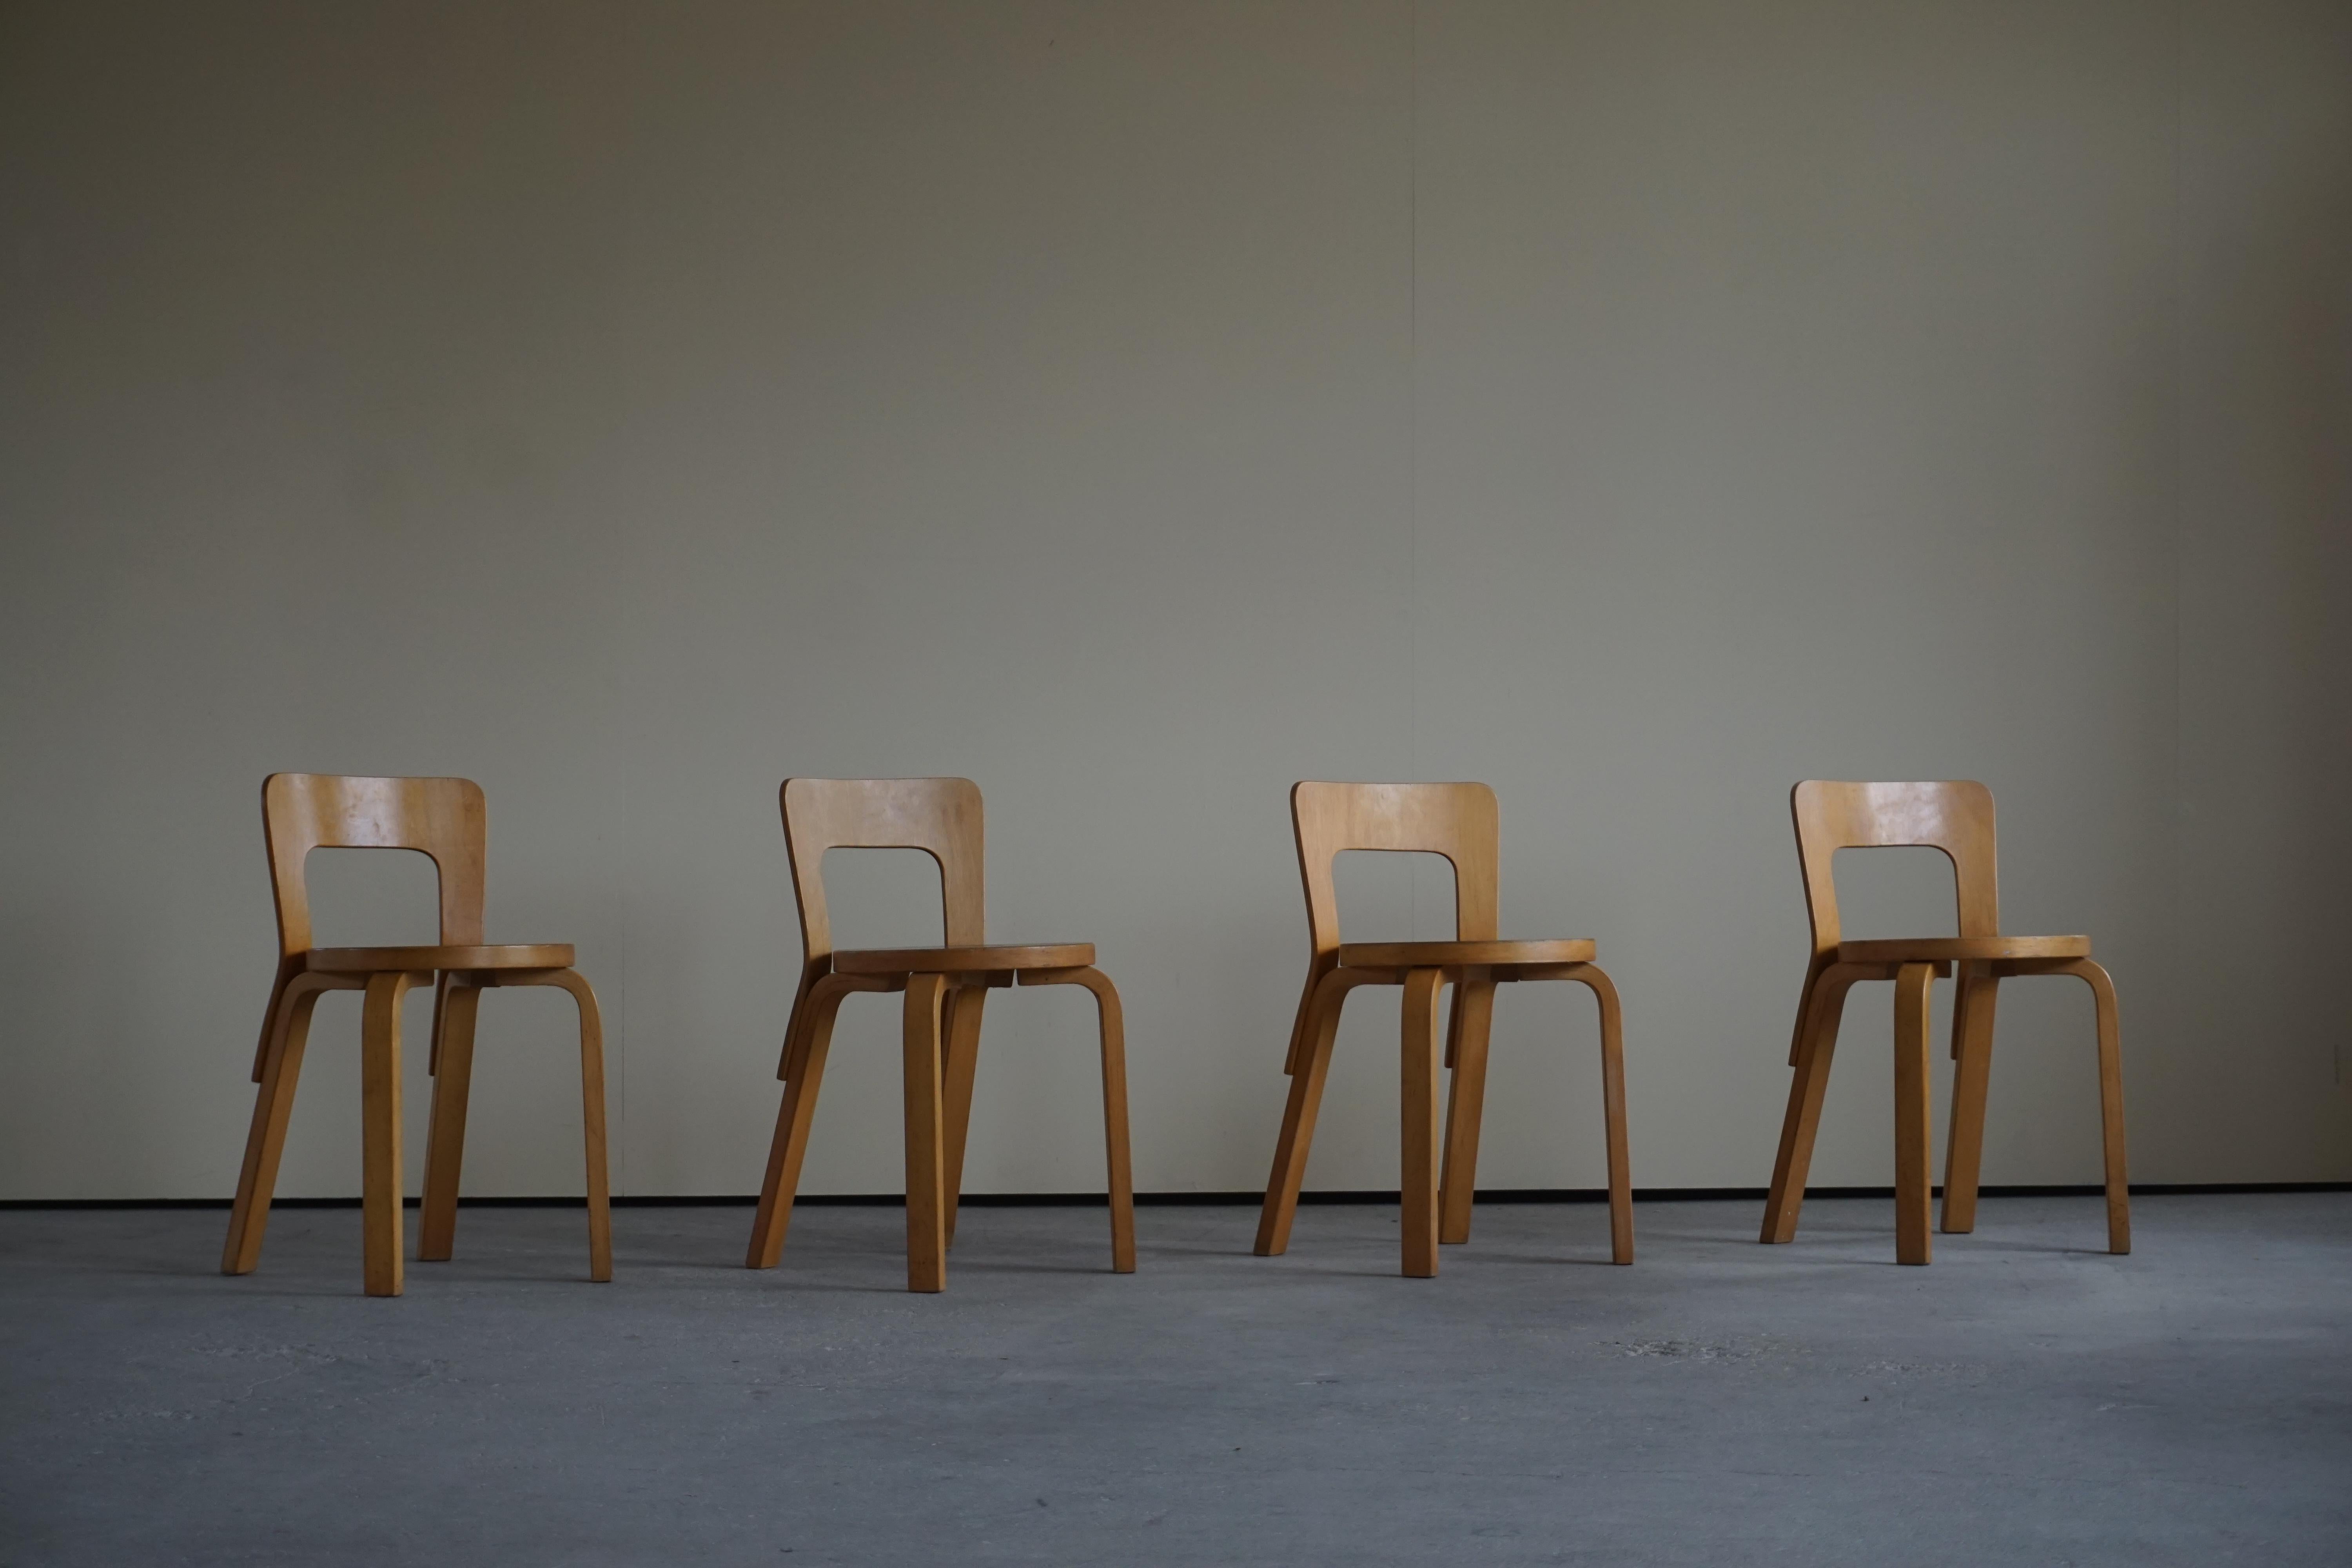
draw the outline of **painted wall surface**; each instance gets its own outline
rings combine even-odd
[[[1799,777],[1980,777],[1999,795],[2009,929],[2091,932],[2121,986],[2135,1175],[2168,1182],[2352,1178],[2352,1047],[2330,984],[2344,950],[2352,574],[2352,15],[2325,5],[1284,4],[587,6],[12,5],[0,20],[0,1197],[215,1196],[234,1185],[274,943],[257,796],[270,770],[467,774],[489,792],[491,939],[574,941],[606,1010],[617,1192],[741,1194],[758,1184],[798,947],[774,791],[785,775],[967,774],[987,794],[992,937],[1094,941],[1127,999],[1139,1186],[1231,1192],[1263,1183],[1306,943],[1285,792],[1295,778],[1484,778],[1503,800],[1505,934],[1593,936],[1624,992],[1636,1183],[1759,1187],[1769,1177],[1806,933],[1786,792]],[[992,1000],[969,1169],[973,1191],[1083,1191],[1102,1179],[1088,1006],[1073,992]],[[1590,1187],[1602,1170],[1593,1023],[1582,991],[1527,987],[1499,1005],[1483,1184]],[[2097,1172],[2090,1003],[2079,985],[2004,988],[1985,1179],[2088,1182]],[[562,997],[496,994],[484,1006],[467,1190],[577,1192],[577,1108]],[[895,1006],[852,1001],[835,1043],[806,1190],[884,1193],[899,1183]],[[1394,993],[1351,1004],[1308,1184],[1394,1185]],[[321,1004],[280,1192],[357,1191],[356,1003]],[[1826,1184],[1891,1179],[1885,994],[1853,1007],[1813,1175]],[[430,940],[430,868],[413,856],[316,856],[321,942]],[[1852,935],[1949,930],[1948,877],[1925,850],[1842,856]],[[919,864],[879,851],[830,861],[842,944],[937,940]],[[1351,938],[1447,935],[1443,868],[1351,856],[1339,879]],[[411,1173],[422,1152],[425,1007],[410,1017]]]

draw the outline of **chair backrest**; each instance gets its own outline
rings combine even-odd
[[[803,989],[826,971],[833,948],[822,870],[824,854],[833,847],[908,847],[929,853],[941,872],[944,942],[952,946],[984,944],[983,821],[981,793],[971,781],[957,778],[849,780],[794,778],[783,782],[780,798],[805,957]]]
[[[1310,968],[1294,1023],[1286,1071],[1297,1069],[1313,997],[1325,974],[1337,966],[1340,940],[1333,868],[1337,853],[1351,849],[1433,852],[1446,858],[1454,870],[1456,941],[1495,940],[1497,935],[1498,805],[1493,790],[1484,784],[1360,784],[1301,781],[1292,788],[1292,815],[1310,927]]]
[[[1858,783],[1807,780],[1793,786],[1791,805],[1801,860],[1817,963],[1835,950],[1842,937],[1832,868],[1833,853],[1841,847],[1931,847],[1943,852],[1954,866],[1959,937],[1999,935],[1994,805],[1990,790],[1977,782]]]
[[[1349,849],[1433,852],[1444,857],[1454,868],[1456,940],[1494,940],[1497,934],[1498,805],[1494,792],[1484,784],[1365,784],[1299,782],[1291,792],[1294,825],[1307,906],[1313,954],[1318,963],[1335,957],[1340,941],[1333,875],[1335,855]]]
[[[315,847],[382,847],[419,851],[430,857],[437,868],[439,942],[446,945],[475,945],[483,942],[487,807],[482,789],[469,780],[277,773],[266,778],[262,791],[265,829],[283,960],[308,951],[313,944],[305,869],[308,854]]]

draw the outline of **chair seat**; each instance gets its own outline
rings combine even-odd
[[[2092,943],[2086,935],[2060,936],[2012,936],[1962,938],[1870,940],[1840,942],[1837,961],[1848,963],[1891,963],[1995,960],[2064,960],[2089,957]]]
[[[306,968],[315,972],[344,973],[552,969],[568,969],[575,963],[572,944],[505,944],[496,945],[405,946],[311,949],[306,955]]]
[[[1588,938],[1565,940],[1442,942],[1340,944],[1339,962],[1342,968],[1407,969],[1442,967],[1552,964],[1592,962],[1596,954],[1596,943]]]
[[[830,957],[834,973],[868,974],[904,973],[957,973],[1084,967],[1095,963],[1095,950],[1091,943],[956,946],[835,951]]]

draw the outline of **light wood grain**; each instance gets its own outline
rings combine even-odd
[[[954,988],[948,994],[943,1028],[946,1042],[943,1067],[943,1089],[945,1096],[945,1227],[948,1245],[952,1247],[956,1234],[973,1090],[976,1079],[979,1037],[988,989],[985,985],[966,985]]]
[[[802,930],[803,962],[778,1071],[786,1085],[745,1259],[751,1268],[772,1268],[781,1260],[835,1015],[845,996],[858,991],[907,993],[902,1034],[908,1144],[909,1289],[944,1289],[947,1253],[957,1226],[986,989],[1012,984],[1082,984],[1096,994],[1101,1032],[1114,1272],[1135,1268],[1131,1179],[1129,1164],[1123,1024],[1116,990],[1097,969],[1091,943],[991,945],[985,941],[982,803],[977,786],[962,779],[834,780],[789,779],[779,795]],[[821,868],[827,850],[849,847],[913,847],[929,853],[941,872],[942,945],[878,950],[835,950]]]
[[[362,1047],[362,1209],[364,1290],[369,1296],[390,1297],[404,1293],[404,1230],[401,1088],[401,1001],[406,990],[415,983],[429,983],[431,976],[395,972],[370,975],[364,995]]]
[[[1496,941],[1353,943],[1339,946],[1338,961],[1341,967],[1404,969],[1433,967],[1451,972],[1464,966],[1496,968],[1516,965],[1551,965],[1592,961],[1596,955],[1595,943],[1589,940],[1499,942]]]
[[[568,944],[489,945],[483,942],[487,813],[482,791],[468,780],[279,773],[263,783],[264,826],[279,935],[279,958],[254,1065],[259,1092],[224,1252],[223,1271],[241,1275],[257,1267],[313,1005],[326,989],[362,989],[362,1149],[365,1284],[370,1294],[398,1294],[403,1287],[398,1131],[401,1117],[397,1026],[402,994],[414,984],[436,985],[431,1068],[436,1082],[420,1226],[419,1259],[446,1259],[453,1243],[478,991],[485,986],[553,985],[572,991],[579,1004],[592,1279],[607,1279],[611,1273],[601,1035],[593,997]],[[436,866],[440,942],[431,945],[324,949],[314,947],[306,878],[307,857],[317,847],[371,847],[424,852]]]
[[[1403,1255],[1402,1272],[1408,1278],[1434,1278],[1438,1268],[1439,1227],[1438,1194],[1440,1143],[1439,1121],[1440,1029],[1437,1000],[1444,975],[1434,968],[1411,970],[1403,983],[1401,1063],[1401,1221]]]
[[[1446,1066],[1451,1071],[1440,1194],[1440,1242],[1448,1245],[1466,1244],[1470,1232],[1496,984],[1483,968],[1465,968],[1456,980],[1448,1029]]]
[[[434,1047],[434,1080],[420,1217],[417,1255],[420,1261],[441,1261],[452,1258],[474,1051],[474,1039],[482,987],[460,984],[440,989]]]
[[[1980,964],[1963,965],[1956,993],[1950,1050],[1955,1062],[1947,1146],[1946,1176],[1939,1226],[1947,1234],[1967,1234],[1974,1229],[1999,981]]]
[[[364,989],[364,981],[349,977],[308,975],[298,971],[274,999],[263,1040],[261,1081],[223,1255],[222,1272],[231,1275],[247,1274],[257,1267],[315,1003],[328,990]]]
[[[1896,979],[1895,1026],[1894,1115],[1897,1263],[1924,1266],[1930,1261],[1930,1143],[1931,1091],[1928,1068],[1932,972],[1925,963],[1905,964]]]
[[[2006,977],[2063,973],[2084,979],[2093,989],[2097,1020],[2103,1145],[2111,1252],[2129,1251],[2129,1225],[2119,1052],[2113,985],[2084,936],[2025,937],[2000,931],[1994,810],[1990,791],[1974,782],[1850,783],[1813,780],[1794,786],[1791,803],[1813,940],[1790,1043],[1791,1089],[1759,1239],[1771,1244],[1793,1239],[1845,993],[1861,981],[1895,980],[1898,1090],[1897,1261],[1927,1263],[1927,1150],[1925,1012],[1934,976],[1956,972],[1952,1037],[1955,1079],[1942,1227],[1948,1233],[1968,1232],[1975,1224],[1998,981]],[[1843,940],[1832,866],[1838,848],[1928,846],[1941,850],[1954,868],[1958,933],[1951,937]]]
[[[842,973],[938,973],[952,975],[982,973],[1012,973],[1025,969],[1055,969],[1091,965],[1095,961],[1095,949],[1088,943],[950,946],[881,950],[845,950],[834,952],[832,972]]]
[[[1310,962],[1284,1065],[1292,1080],[1254,1247],[1259,1256],[1277,1256],[1287,1248],[1344,996],[1358,984],[1401,984],[1408,989],[1402,1032],[1403,1272],[1412,1277],[1436,1271],[1436,1245],[1466,1241],[1470,1229],[1494,986],[1503,983],[1568,980],[1591,985],[1602,1010],[1604,1104],[1611,1167],[1612,1258],[1630,1263],[1633,1245],[1620,1026],[1615,989],[1591,962],[1596,951],[1591,940],[1503,941],[1496,935],[1500,816],[1493,791],[1482,784],[1365,784],[1308,781],[1292,789],[1294,833],[1309,919]],[[1332,867],[1339,852],[1359,850],[1439,853],[1454,867],[1456,938],[1451,942],[1341,944]],[[1435,1028],[1435,990],[1450,981],[1458,988],[1442,1058],[1454,1075],[1441,1156],[1433,1121],[1427,1153],[1444,1167],[1431,1192],[1429,1246],[1423,1247],[1419,1173],[1423,1165],[1422,1064],[1425,1054],[1433,1074],[1441,1061],[1426,1035]],[[1426,1018],[1413,999],[1425,990]]]
[[[499,945],[442,945],[313,949],[305,955],[305,967],[311,972],[373,973],[398,970],[457,972],[571,968],[575,959],[572,944],[530,944]]]
[[[1097,970],[1088,966],[1067,970],[1020,972],[1020,985],[1076,984],[1087,988],[1097,999],[1106,1142],[1107,1173],[1112,1228],[1113,1272],[1131,1273],[1137,1270],[1122,1003],[1109,980]]]
[[[909,979],[904,996],[903,1052],[908,1290],[933,1293],[945,1289],[947,1245],[944,1185],[945,1163],[940,1023],[947,979],[940,973],[918,973]]]
[[[1974,937],[1874,940],[1842,942],[1836,948],[1837,963],[1863,964],[1882,963],[1903,965],[1916,963],[2003,960],[2068,960],[2088,956],[2091,943],[2086,936],[2071,935],[2044,937]]]

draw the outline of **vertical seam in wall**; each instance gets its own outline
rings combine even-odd
[[[1419,695],[1418,621],[1418,81],[1419,0],[1408,0],[1408,453],[1407,520],[1408,568],[1406,584],[1408,773],[1414,779],[1422,778],[1417,726]],[[1420,874],[1417,867],[1408,878],[1408,935],[1419,937],[1417,894]]]
[[[2189,0],[2179,0],[2175,8],[2173,191],[2174,298],[2172,310],[2174,339],[2174,601],[2173,605],[2174,685],[2173,900],[2175,911],[2170,931],[2175,973],[2179,973],[2187,947],[2189,846],[2191,828],[2188,795],[2185,603],[2189,573],[2186,455],[2188,434],[2188,348],[2189,289],[2189,235],[2186,208],[2187,15]]]

